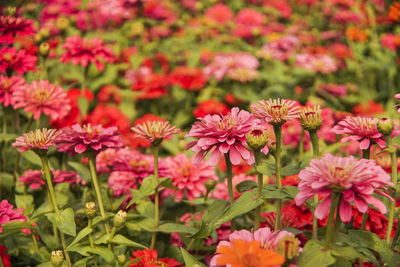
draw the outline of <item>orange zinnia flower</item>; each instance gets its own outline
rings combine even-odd
[[[346,31],[346,34],[347,38],[353,41],[358,41],[363,42],[367,41],[367,32],[364,30],[359,29],[354,26],[350,26]]]
[[[400,9],[400,3],[398,2],[394,2],[393,5],[390,6],[389,9],[388,17],[392,20],[395,21],[399,21]]]
[[[283,256],[279,254],[272,250],[262,249],[260,246],[258,241],[247,242],[240,239],[234,239],[230,244],[230,246],[222,246],[217,249],[219,256],[216,261],[218,265],[228,265],[228,264],[232,267],[264,267],[279,266],[284,263],[285,260]]]

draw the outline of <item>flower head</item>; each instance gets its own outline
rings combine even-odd
[[[257,117],[264,120],[269,123],[273,125],[280,125],[284,124],[287,120],[291,120],[298,117],[298,112],[299,114],[298,107],[296,101],[283,99],[271,99],[267,100],[261,100],[257,104],[253,104],[250,108],[255,115]]]
[[[5,199],[0,202],[0,232],[1,234],[3,230],[2,225],[13,221],[26,221],[26,217],[22,215],[23,209],[17,209],[13,210],[13,205],[12,205]]]
[[[158,254],[157,250],[151,249],[145,249],[143,250],[138,250],[133,252],[133,257],[131,257],[131,260],[140,259],[139,262],[130,264],[129,267],[141,267],[145,266],[158,267],[156,266],[163,267],[170,267],[181,266],[182,264],[171,258],[158,258]]]
[[[17,73],[21,75],[29,71],[35,71],[35,64],[37,60],[37,57],[32,55],[28,54],[26,50],[22,49],[18,50],[14,47],[4,47],[0,49],[0,72],[12,71],[16,71]]]
[[[62,152],[69,152],[70,155],[79,154],[86,152],[88,150],[97,153],[106,148],[113,148],[122,146],[122,142],[119,136],[117,128],[115,127],[104,128],[100,125],[95,125],[87,124],[82,127],[78,124],[76,124],[71,127],[67,127],[62,129],[62,134],[57,141],[58,146],[58,150]]]
[[[322,119],[320,106],[315,106],[313,107],[307,107],[302,110],[299,115],[301,124],[305,130],[310,131],[315,131],[319,129],[321,127],[322,123]]]
[[[350,203],[354,201],[356,207],[360,212],[365,213],[368,209],[368,203],[374,206],[384,214],[386,211],[386,206],[378,199],[371,195],[375,192],[387,196],[384,192],[376,191],[376,189],[385,189],[385,185],[393,185],[388,174],[372,160],[362,159],[358,160],[353,157],[336,157],[326,153],[321,159],[312,159],[309,166],[302,170],[299,174],[300,182],[298,187],[300,191],[295,198],[296,204],[301,205],[309,198],[319,194],[325,198],[317,207],[315,211],[315,217],[319,219],[324,219],[329,211],[331,203],[331,196],[333,192],[340,193],[342,196],[340,206],[340,217],[343,222],[350,222],[352,215],[352,211]]]
[[[67,37],[65,43],[62,48],[66,51],[61,55],[60,61],[66,63],[70,61],[75,65],[81,64],[84,68],[90,63],[95,63],[99,71],[102,71],[104,68],[102,61],[109,62],[114,62],[114,54],[111,49],[105,47],[103,40],[96,37],[90,40],[83,38],[83,40],[80,36],[76,35],[75,36]]]
[[[49,147],[56,145],[56,142],[60,136],[60,132],[55,129],[48,129],[44,128],[41,130],[37,128],[35,132],[33,131],[26,133],[22,136],[18,137],[12,146],[19,149],[17,150],[21,152],[28,150],[33,150],[37,152],[41,150],[48,150]]]
[[[347,134],[347,136],[342,137],[340,142],[346,142],[350,140],[355,141],[359,141],[359,147],[364,150],[369,148],[373,141],[381,147],[385,147],[385,141],[382,134],[378,131],[377,126],[377,119],[373,118],[363,117],[356,117],[348,116],[333,127],[331,131],[337,134]]]
[[[254,156],[246,147],[246,136],[251,129],[261,121],[256,119],[248,112],[235,107],[231,111],[228,115],[223,116],[217,115],[208,115],[203,118],[199,118],[201,122],[196,122],[192,127],[190,131],[185,137],[195,137],[199,140],[188,143],[186,147],[197,153],[194,157],[194,163],[199,164],[210,151],[209,164],[212,165],[216,165],[221,155],[229,152],[229,157],[232,164],[239,165],[242,158],[250,164],[254,163]]]
[[[14,108],[24,108],[25,111],[33,114],[33,119],[39,119],[42,112],[53,120],[61,119],[67,115],[71,108],[70,102],[63,88],[49,83],[49,81],[45,80],[39,81],[34,81],[30,84],[16,88],[13,94]]]
[[[0,78],[0,103],[1,103],[6,107],[10,105],[13,105],[15,101],[14,100],[12,96],[14,91],[25,84],[25,79],[19,76],[13,76],[9,77],[1,75]]]
[[[0,19],[0,44],[12,44],[14,41],[14,37],[18,35],[21,36],[30,36],[34,34],[33,21],[28,19],[29,20],[25,20],[25,18],[21,17],[5,16],[1,16]]]
[[[174,126],[170,125],[170,123],[166,121],[147,121],[147,122],[140,124],[137,125],[131,128],[136,134],[137,137],[145,138],[146,139],[154,145],[157,146],[163,139],[167,139],[171,137],[172,135],[176,134],[181,130]]]

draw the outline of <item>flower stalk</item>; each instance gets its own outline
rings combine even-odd
[[[282,125],[276,124],[273,127],[275,135],[276,141],[275,163],[276,174],[276,179],[278,187],[278,190],[282,189],[281,172],[281,160],[282,138]],[[276,219],[275,226],[275,230],[277,230],[281,229],[281,217],[282,201],[283,200],[279,199],[277,200],[276,209],[277,214]]]
[[[366,229],[366,225],[368,218],[368,214],[369,213],[365,212],[362,217],[362,222],[361,229],[364,230]],[[363,158],[366,159],[370,159],[370,147],[371,147],[370,145],[367,149],[363,149],[362,152]]]
[[[152,236],[150,249],[154,249],[156,241],[157,236],[157,232],[159,221],[159,203],[158,182],[158,169],[159,149],[159,144],[154,143],[153,146],[154,166],[154,178],[156,186],[155,189],[155,196],[154,225],[153,232]]]
[[[310,136],[312,145],[313,153],[313,158],[319,158],[319,146],[318,137],[316,131],[309,131]],[[313,219],[312,238],[315,239],[317,239],[318,226],[318,221],[314,214]],[[318,195],[315,195],[313,200],[314,202],[315,207],[317,206],[319,201],[318,199]]]
[[[332,238],[332,230],[333,226],[332,226],[334,218],[336,207],[338,207],[339,202],[340,198],[340,193],[334,192],[331,197],[331,204],[330,209],[327,226],[326,232],[325,245],[325,249],[327,250],[331,248]]]
[[[262,195],[263,181],[263,174],[257,171],[257,198],[261,199]],[[263,203],[262,203],[256,208],[255,221],[254,226],[254,230],[258,230],[261,219],[261,214]],[[259,164],[260,164],[261,159],[260,158],[260,151],[252,150],[254,151],[255,163],[255,167]]]

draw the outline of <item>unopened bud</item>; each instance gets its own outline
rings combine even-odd
[[[84,209],[85,213],[85,215],[86,215],[88,219],[93,219],[96,215],[96,210],[97,210],[95,202],[87,202],[85,205]]]
[[[384,135],[389,135],[393,132],[394,126],[394,124],[392,120],[388,118],[383,118],[378,121],[377,126],[378,131]]]
[[[322,121],[321,110],[319,106],[316,106],[312,107],[307,107],[301,111],[299,115],[300,117],[300,121],[303,128],[308,131],[316,131],[321,127],[322,123]]]
[[[67,18],[63,17],[59,17],[56,21],[56,25],[57,29],[61,30],[59,31],[64,31],[67,27],[68,29],[69,24],[69,20]]]
[[[114,220],[113,220],[115,228],[116,227],[120,227],[124,225],[126,220],[127,214],[125,211],[119,210],[115,216],[114,215]]]
[[[203,184],[206,186],[207,192],[209,192],[214,189],[217,183],[215,180],[208,180]]]
[[[268,140],[268,136],[264,130],[258,129],[254,129],[247,134],[246,139],[247,139],[247,143],[251,149],[258,151],[264,147],[267,144]]]
[[[62,264],[64,260],[64,256],[62,251],[60,250],[56,250],[51,252],[51,262],[54,267],[60,267]]]
[[[121,254],[117,256],[117,260],[120,265],[123,265],[126,261],[126,256],[123,254]]]
[[[50,35],[50,30],[47,28],[42,28],[39,32],[40,36],[44,39],[47,39]]]
[[[34,39],[37,44],[41,42],[43,38],[42,37],[39,33],[37,34],[35,34]]]
[[[292,259],[298,255],[299,253],[299,241],[295,236],[287,235],[278,241],[277,252],[282,255],[287,259]]]
[[[40,55],[44,57],[47,57],[49,53],[50,48],[49,44],[45,42],[46,43],[42,43],[39,48]]]
[[[16,12],[16,7],[14,6],[9,6],[5,8],[5,12],[7,15],[14,16]]]

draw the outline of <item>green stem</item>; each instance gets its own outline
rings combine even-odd
[[[400,235],[400,227],[397,227],[395,233],[394,237],[391,243],[390,247],[393,249],[396,244],[398,239]],[[399,216],[399,220],[400,222],[400,218]]]
[[[16,159],[15,158],[14,175],[14,179],[17,179],[17,177],[19,174],[19,170],[20,154],[21,153],[17,152]],[[33,122],[33,115],[31,115],[28,121],[23,130],[23,132],[22,134],[26,133],[32,124]]]
[[[229,158],[229,154],[227,153],[224,154],[226,166],[227,182],[228,189],[229,201],[231,205],[234,203],[234,195],[232,178],[233,178],[232,164]],[[232,219],[231,222],[231,232],[233,232],[235,228],[234,219]]]
[[[90,65],[88,64],[85,68],[84,66],[83,78],[81,86],[81,97],[84,97],[84,93],[87,85],[86,86],[87,82],[87,78],[89,67]]]
[[[186,249],[188,252],[194,243],[196,239],[194,238],[192,238]]]
[[[366,229],[366,225],[368,218],[368,214],[369,213],[365,212],[362,217],[362,224],[361,229],[364,230]],[[371,146],[370,145],[367,149],[363,150],[362,149],[362,154],[364,159],[370,159],[370,150]]]
[[[340,213],[340,208],[339,203],[340,203],[342,198],[342,194],[339,195],[338,205],[336,211],[336,216],[333,228],[332,242],[334,245],[337,235],[338,235],[341,224]]]
[[[90,234],[89,232],[88,237],[90,245],[91,248],[95,248],[95,246],[91,232]],[[88,219],[88,229],[93,229],[92,226],[92,219]]]
[[[282,139],[282,126],[280,125],[275,125],[273,126],[276,140],[275,165],[276,173],[276,177],[278,188],[278,189],[282,189],[281,172],[281,159]],[[282,227],[281,222],[281,218],[282,200],[278,198],[276,205],[276,211],[277,213],[275,225],[275,230],[280,230]]]
[[[316,131],[309,131],[310,136],[312,145],[313,153],[313,158],[319,158],[319,146],[318,137]],[[318,225],[318,221],[314,214],[313,219],[313,226],[312,237],[313,239],[317,239]],[[318,198],[318,194],[314,195],[314,201],[315,209],[317,206],[319,201]]]
[[[111,242],[116,232],[117,229],[114,225],[109,236],[108,243],[108,247],[109,249],[113,248],[111,246],[112,242]]]
[[[54,210],[57,215],[60,216],[60,212],[57,205],[54,189],[51,177],[50,169],[48,160],[46,154],[42,155],[40,155],[40,157],[45,174],[45,176],[50,196],[50,199]],[[60,232],[61,239],[65,257],[67,262],[68,266],[72,266],[70,258],[67,250],[66,249],[66,245],[64,233]]]
[[[393,145],[392,139],[390,135],[386,135],[385,137],[387,142],[387,145],[389,149],[389,151],[392,150],[392,152],[390,152],[391,161],[392,175],[392,181],[395,186],[397,183],[398,178],[397,169],[397,164],[396,151]],[[395,201],[390,202],[390,208],[388,225],[386,239],[386,241],[389,245],[391,241],[391,235],[393,226],[395,210]],[[395,200],[397,193],[396,187],[394,187],[394,192],[393,194]]]
[[[34,246],[36,254],[37,253],[39,249],[38,248],[37,239],[36,241],[36,236],[33,232],[33,230],[30,231],[32,232],[31,235]]]
[[[7,132],[7,108],[5,107],[3,107],[3,134],[6,134]]]
[[[150,249],[154,249],[156,241],[157,236],[157,232],[159,221],[159,203],[158,182],[158,163],[159,153],[159,149],[158,144],[157,146],[153,146],[154,166],[154,174],[155,184],[157,185],[155,189],[155,200],[154,227],[154,231],[152,235],[151,244]]]
[[[261,199],[262,195],[263,181],[263,174],[257,171],[257,198],[260,199]],[[259,225],[261,220],[261,213],[263,204],[261,203],[258,207],[257,205],[255,217],[254,230],[255,230],[259,229]],[[261,157],[260,152],[260,151],[253,150],[255,159],[255,170],[258,164],[259,165],[261,160],[260,157]]]
[[[304,155],[304,134],[305,134],[304,130],[302,130],[299,143],[299,153],[300,159],[302,159]]]
[[[332,226],[335,212],[337,205],[338,207],[339,194],[337,193],[332,193],[331,198],[331,204],[330,209],[327,226],[326,232],[325,245],[325,249],[327,250],[331,248],[332,234]]]
[[[105,228],[107,234],[111,233],[110,232],[110,227],[107,220],[104,207],[103,201],[100,189],[99,183],[97,177],[94,160],[95,156],[93,155],[89,157],[89,167],[91,175],[92,181],[96,194],[98,202],[100,212]]]

